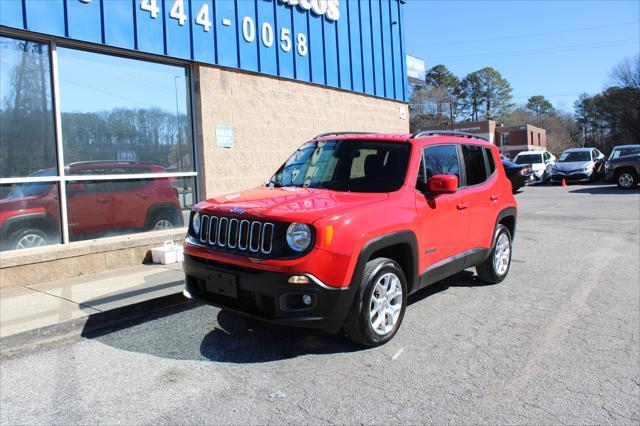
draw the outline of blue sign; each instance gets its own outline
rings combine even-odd
[[[217,147],[222,148],[233,148],[233,131],[231,126],[227,125],[217,125],[216,128],[216,143]]]
[[[403,18],[404,0],[0,0],[0,25],[50,35],[209,64],[241,69],[314,83],[401,101],[407,101],[407,86]]]

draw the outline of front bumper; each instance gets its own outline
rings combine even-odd
[[[551,174],[551,182],[560,182],[564,179],[567,182],[581,182],[588,181],[592,178],[592,173],[588,173],[584,172],[567,174],[561,173],[555,173]]]
[[[310,274],[311,283],[300,285],[287,283],[292,275],[307,275],[302,273],[292,273],[274,272],[222,263],[190,255],[185,255],[183,266],[186,277],[185,295],[202,302],[262,320],[278,324],[321,329],[328,332],[335,332],[339,331],[355,296],[355,287],[332,287],[326,286]],[[313,303],[304,305],[303,295],[309,296]],[[229,285],[230,289],[220,288],[220,276],[226,281],[222,285]]]

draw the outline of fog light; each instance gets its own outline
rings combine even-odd
[[[308,284],[310,281],[308,277],[301,275],[294,275],[296,276],[291,276],[288,281],[291,284]]]
[[[312,304],[312,296],[307,294],[304,294],[302,298],[304,304],[308,306]]]

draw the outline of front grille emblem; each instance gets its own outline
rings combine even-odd
[[[246,212],[246,210],[241,208],[233,208],[229,211],[232,213],[237,214],[242,214]]]

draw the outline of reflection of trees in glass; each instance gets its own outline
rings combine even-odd
[[[116,160],[119,150],[135,151],[136,161],[148,162],[164,166],[169,171],[193,171],[193,154],[189,121],[187,115],[181,115],[177,121],[175,115],[157,108],[143,109],[130,109],[118,108],[110,111],[85,113],[62,113],[62,135],[65,154],[65,163],[93,160]],[[180,125],[180,132],[177,128],[178,121]],[[179,160],[182,153],[182,161]]]
[[[3,68],[0,73],[4,81],[2,85],[3,91],[0,101],[0,169],[3,177],[12,177],[26,176],[35,171],[56,165],[53,115],[51,107],[51,92],[48,47],[44,44],[1,37],[0,41],[3,58]]]
[[[459,173],[457,152],[455,147],[434,147],[426,150],[425,154],[427,179],[436,174],[451,174],[458,175]]]

